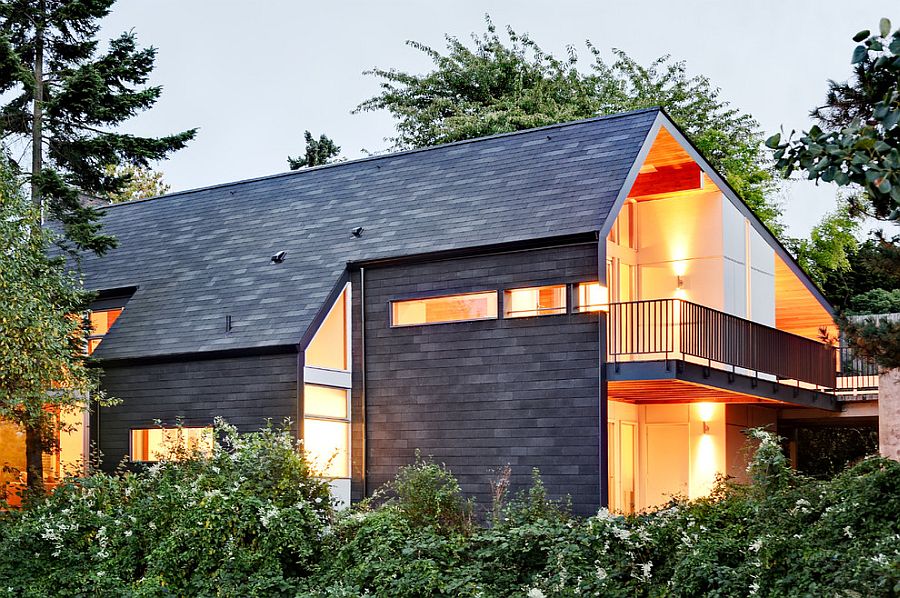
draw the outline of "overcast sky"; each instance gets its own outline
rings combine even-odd
[[[518,32],[527,32],[546,50],[561,55],[570,43],[587,59],[584,39],[590,39],[608,58],[610,48],[621,48],[644,64],[665,53],[686,61],[691,74],[706,74],[733,105],[753,115],[767,132],[809,126],[808,111],[823,100],[827,78],[846,79],[853,34],[864,28],[876,29],[880,16],[900,18],[894,1],[798,0],[569,1],[490,0],[325,2],[278,0],[119,0],[105,23],[104,34],[113,35],[133,27],[141,43],[159,48],[153,82],[165,86],[158,106],[130,123],[134,133],[161,134],[199,126],[198,138],[159,167],[174,191],[286,171],[286,155],[302,153],[304,129],[330,135],[350,159],[385,148],[394,126],[387,113],[350,114],[356,104],[378,92],[378,80],[361,72],[376,66],[423,72],[431,66],[422,54],[403,44],[408,38],[442,48],[444,33],[460,37],[484,30],[484,14],[488,12],[497,26],[512,25]],[[794,235],[805,235],[822,214],[834,205],[834,188],[797,181],[785,190],[786,221]]]

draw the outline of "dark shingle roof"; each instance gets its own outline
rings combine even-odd
[[[117,236],[120,246],[100,259],[89,255],[83,263],[86,287],[98,290],[134,286],[139,288],[96,354],[101,360],[297,344],[349,262],[431,252],[596,231],[601,227],[658,113],[655,109],[622,114],[372,158],[186,192],[105,208],[104,231]],[[273,265],[269,258],[281,249],[288,253],[285,263]],[[349,230],[357,225],[366,228],[361,238],[352,239]],[[225,315],[233,316],[233,332],[225,335]]]

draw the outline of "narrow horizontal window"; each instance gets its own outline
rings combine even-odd
[[[567,309],[566,298],[566,285],[561,285],[514,289],[504,291],[504,318],[526,317],[560,314],[565,314]]]
[[[163,428],[135,429],[131,430],[131,460],[137,462],[153,462],[163,460],[179,460],[189,457],[198,452],[206,455],[211,454],[213,447],[213,429],[209,427],[183,427],[179,428]]]
[[[391,303],[391,318],[393,326],[404,326],[487,319],[496,319],[498,314],[497,291],[490,291],[422,299],[396,301]]]
[[[586,282],[580,283],[576,286],[575,300],[576,300],[575,310],[581,312],[585,312],[608,311],[609,296],[607,287],[599,285],[599,282]]]

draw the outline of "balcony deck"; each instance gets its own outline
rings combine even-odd
[[[836,396],[838,355],[835,347],[676,298],[610,304],[607,322],[607,378],[610,399],[636,403],[687,402],[691,401],[798,405],[834,411],[840,409]]]

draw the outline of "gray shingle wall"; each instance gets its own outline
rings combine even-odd
[[[120,246],[102,258],[87,254],[83,264],[86,287],[93,289],[139,287],[95,355],[103,360],[297,344],[348,262],[473,247],[595,231],[601,227],[658,112],[649,110],[352,162],[193,191],[104,209],[104,231],[117,236]],[[277,266],[269,257],[284,249],[288,260]],[[360,239],[351,238],[349,230],[357,225],[366,228]],[[225,316],[233,316],[233,330],[225,335]]]
[[[102,383],[108,394],[122,400],[120,405],[101,409],[99,427],[100,447],[104,454],[104,468],[114,468],[129,451],[129,430],[133,428],[154,427],[154,419],[160,419],[165,424],[174,424],[179,416],[187,426],[211,424],[216,416],[222,416],[242,432],[254,431],[265,426],[267,417],[278,425],[286,418],[297,419],[297,354],[281,354],[232,358],[135,365],[105,368]]]
[[[597,315],[581,314],[397,328],[389,328],[388,302],[412,295],[493,289],[597,279],[597,244],[567,247],[366,270],[366,430],[368,493],[394,476],[398,467],[413,461],[416,449],[451,467],[466,493],[476,497],[480,505],[489,506],[489,483],[493,472],[511,464],[514,491],[528,486],[532,468],[539,468],[550,492],[555,496],[571,495],[577,512],[592,513],[599,507],[599,348]],[[354,391],[358,408],[359,378]]]

